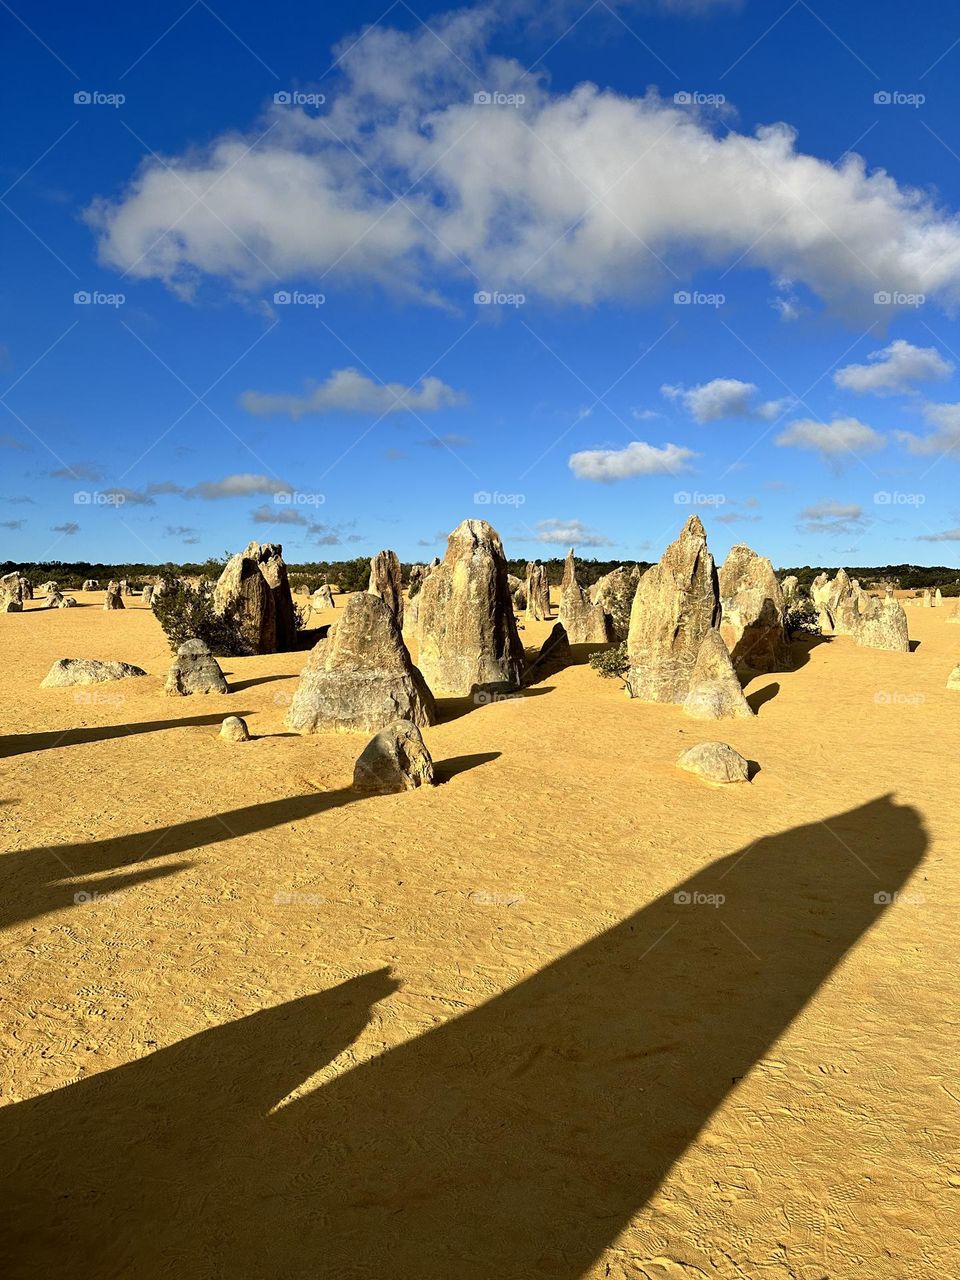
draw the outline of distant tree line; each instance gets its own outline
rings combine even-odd
[[[226,552],[221,558],[212,557],[202,562],[151,564],[139,562],[116,563],[47,561],[43,562],[3,562],[0,566],[0,575],[18,570],[36,586],[51,578],[67,589],[79,589],[86,579],[96,579],[103,587],[111,579],[125,579],[135,586],[162,576],[217,580],[228,557]],[[877,566],[842,566],[865,587],[888,583],[905,591],[939,587],[944,595],[960,595],[960,571],[955,567],[900,564]],[[349,559],[287,564],[292,587],[307,586],[311,592],[327,581],[346,592],[364,590],[368,584],[370,561],[368,556]],[[642,572],[651,562],[589,559],[576,559],[578,579],[582,586],[589,587],[602,576],[622,565],[630,567],[637,562]],[[805,565],[778,570],[779,576],[795,575],[802,587],[807,587],[818,574],[825,572],[833,577],[841,565]],[[539,560],[545,566],[549,583],[556,587],[562,579],[564,559],[557,556]],[[520,578],[524,578],[527,560],[515,558],[508,561],[508,572]],[[404,578],[409,577],[410,562],[403,564]]]

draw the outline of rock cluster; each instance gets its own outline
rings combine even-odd
[[[249,651],[258,654],[290,651],[295,645],[296,625],[291,592],[280,545],[250,542],[245,549],[229,559],[214,589],[213,601],[216,611],[234,621]]]
[[[562,587],[558,617],[572,644],[593,643],[607,643],[613,638],[608,617],[602,605],[592,603],[588,592],[579,585],[574,567],[572,578]]]
[[[682,703],[690,691],[692,675],[704,637],[720,622],[718,578],[713,558],[707,547],[706,536],[700,518],[694,515],[689,518],[677,540],[668,547],[658,563],[647,570],[640,579],[632,606],[628,640],[628,687],[633,697],[655,702]]]
[[[434,723],[436,716],[434,699],[420,671],[412,663],[393,612],[380,597],[362,591],[351,596],[329,634],[314,647],[303,670],[286,719],[287,726],[304,734],[333,730],[376,732],[398,719],[409,720],[421,727]]]
[[[176,657],[169,670],[164,690],[168,695],[187,696],[195,694],[228,693],[228,686],[220,666],[204,641],[200,639],[189,639],[179,646]]]
[[[450,535],[444,561],[429,574],[418,596],[418,662],[430,686],[453,695],[466,695],[476,690],[495,691],[516,688],[521,680],[524,657],[508,585],[506,563],[499,534],[484,520],[466,519]]]

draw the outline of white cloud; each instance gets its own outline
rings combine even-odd
[[[585,525],[582,521],[575,519],[568,520],[548,519],[537,522],[537,541],[549,545],[596,547],[614,545],[610,539]]]
[[[857,504],[844,504],[831,500],[824,500],[799,512],[800,528],[802,532],[813,534],[848,535],[862,532],[870,522],[865,519],[862,507]]]
[[[376,26],[338,49],[340,81],[319,117],[288,107],[273,107],[246,134],[233,130],[201,147],[147,161],[119,195],[97,201],[88,212],[103,263],[190,294],[206,275],[249,289],[281,279],[372,280],[434,300],[452,277],[472,288],[470,273],[505,287],[523,278],[524,292],[582,302],[673,287],[657,256],[683,265],[734,263],[797,282],[836,306],[870,305],[877,287],[953,302],[960,299],[960,221],[931,198],[849,153],[837,164],[798,152],[795,131],[779,122],[742,135],[653,93],[633,98],[586,83],[556,94],[515,62],[484,52],[491,16],[482,10],[460,10],[407,34]],[[485,89],[526,94],[519,110],[474,105],[477,79],[469,68],[478,67]]]
[[[839,418],[827,423],[811,419],[798,420],[788,425],[787,429],[775,438],[778,446],[791,446],[815,450],[829,456],[872,451],[883,447],[885,440],[881,434],[855,418]]]
[[[960,528],[953,528],[934,534],[918,535],[917,540],[936,543],[939,542],[960,542]]]
[[[201,482],[184,491],[186,497],[197,497],[208,500],[216,500],[255,495],[271,495],[282,492],[287,493],[292,491],[290,486],[284,482],[260,474],[241,473],[229,475],[218,481]]]
[[[960,403],[926,403],[922,410],[924,417],[936,429],[925,436],[919,436],[913,433],[898,431],[896,435],[897,439],[908,447],[909,451],[915,454],[938,454],[952,452],[960,448]]]
[[[686,388],[680,385],[664,384],[660,390],[667,398],[681,402],[684,407],[698,423],[705,424],[735,417],[758,418],[768,421],[772,420],[792,404],[793,400],[780,400],[755,403],[758,390],[755,384],[731,378],[718,378],[705,383]]]
[[[696,454],[688,448],[669,443],[659,447],[640,441],[633,441],[621,449],[601,449],[580,451],[571,455],[567,464],[578,478],[606,482],[610,482],[635,476],[671,473],[676,474],[689,469],[688,463]]]
[[[324,382],[308,382],[305,394],[273,394],[250,391],[242,393],[239,403],[249,412],[258,416],[286,415],[295,420],[307,415],[337,412],[360,412],[380,415],[399,411],[432,412],[462,403],[465,397],[435,377],[425,377],[417,388],[398,383],[379,384],[352,367],[334,371]]]
[[[932,347],[921,348],[899,338],[885,348],[869,354],[867,364],[852,364],[836,370],[833,380],[838,387],[855,392],[882,395],[911,392],[914,383],[948,378],[954,371],[954,365]]]

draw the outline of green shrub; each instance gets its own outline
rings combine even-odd
[[[589,663],[602,678],[619,678],[624,680],[629,669],[629,660],[627,652],[627,641],[617,644],[591,654],[589,658]]]
[[[214,655],[233,656],[249,653],[249,648],[231,617],[218,614],[214,608],[212,586],[205,580],[196,588],[177,578],[163,576],[159,588],[152,601],[152,608],[174,652],[187,640],[196,638],[204,641]]]
[[[796,598],[788,605],[784,620],[785,629],[788,636],[796,634],[820,634],[819,612],[817,607],[810,598],[801,596]]]

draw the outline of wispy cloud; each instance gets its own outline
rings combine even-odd
[[[824,500],[801,511],[798,517],[800,530],[805,533],[812,534],[848,535],[863,532],[869,525],[870,521],[865,518],[862,507],[856,503],[845,504],[832,500]]]
[[[829,424],[813,419],[802,419],[789,424],[785,431],[778,435],[775,442],[778,446],[810,449],[832,458],[849,453],[871,452],[883,447],[885,440],[882,434],[853,417],[833,419]]]
[[[287,416],[295,421],[305,416],[344,412],[380,415],[411,410],[419,413],[432,412],[463,403],[466,397],[435,377],[424,378],[416,388],[399,383],[378,383],[353,368],[345,368],[334,372],[323,382],[308,382],[303,394],[274,394],[248,390],[240,396],[240,404],[247,412],[259,416]]]
[[[563,520],[553,518],[539,521],[536,526],[536,541],[550,545],[597,547],[614,545],[611,539],[591,528],[578,519]]]
[[[70,536],[77,534],[80,529],[80,525],[75,522],[67,522],[60,525],[51,527],[51,531],[60,534]]]

